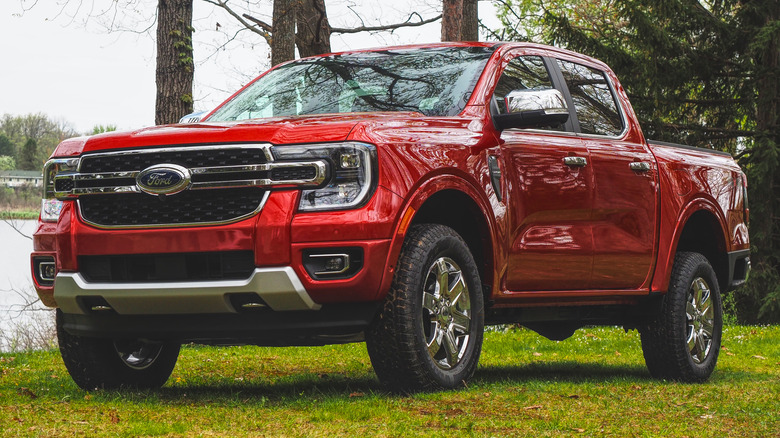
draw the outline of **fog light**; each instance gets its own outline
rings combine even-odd
[[[314,254],[309,257],[323,260],[323,269],[314,273],[316,275],[323,275],[340,274],[348,270],[350,266],[350,258],[348,254]]]
[[[33,257],[33,273],[36,283],[40,286],[52,286],[56,276],[56,264],[53,257]]]
[[[318,280],[341,279],[348,278],[355,275],[362,267],[363,261],[363,248],[353,247],[348,248],[326,248],[315,250],[305,250],[303,253],[303,265],[309,275],[313,278]]]
[[[55,263],[53,262],[40,262],[39,267],[40,277],[44,280],[48,280],[53,281],[55,277],[56,273]]]

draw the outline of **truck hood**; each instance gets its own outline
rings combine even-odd
[[[236,122],[205,122],[193,124],[165,125],[124,132],[112,132],[89,137],[82,137],[65,140],[58,146],[53,155],[58,157],[77,156],[84,152],[143,147],[202,144],[220,144],[253,142],[279,144],[344,141],[359,122],[399,119],[406,120],[423,116],[415,112],[402,113],[393,113],[356,113],[255,119]]]

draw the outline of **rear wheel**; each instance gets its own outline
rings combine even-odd
[[[689,382],[701,382],[707,380],[715,368],[721,344],[722,328],[722,312],[719,286],[714,270],[702,254],[691,252],[681,252],[676,255],[668,292],[663,299],[662,311],[653,322],[641,330],[642,348],[649,371],[654,377]]]
[[[462,386],[475,370],[481,350],[484,322],[483,300],[479,275],[471,253],[462,238],[451,228],[440,225],[425,224],[413,227],[408,234],[401,253],[396,274],[382,310],[366,333],[367,348],[376,373],[383,384],[392,390],[402,392],[425,390],[448,389]]]
[[[180,348],[179,343],[149,341],[145,340],[120,340],[74,336],[63,329],[62,312],[58,309],[56,318],[58,339],[60,351],[67,370],[78,386],[85,390],[129,388],[140,389],[155,389],[160,387],[167,381],[177,361]]]

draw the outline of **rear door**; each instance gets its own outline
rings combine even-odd
[[[594,289],[636,289],[645,285],[653,265],[656,236],[657,196],[657,167],[654,157],[645,143],[639,127],[626,116],[627,99],[616,91],[616,82],[607,71],[570,60],[557,59],[556,62],[565,81],[576,111],[576,120],[580,137],[589,154],[594,187],[592,202],[593,268],[590,287]]]

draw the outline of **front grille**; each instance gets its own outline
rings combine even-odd
[[[75,187],[75,184],[73,179],[61,179],[59,180],[55,180],[55,189],[56,191],[67,192],[71,190]]]
[[[111,283],[172,282],[228,280],[249,278],[255,268],[252,250],[223,252],[168,254],[144,254],[120,255],[80,256],[78,260],[80,273],[88,282]]]
[[[81,214],[84,220],[90,223],[106,227],[125,226],[184,225],[189,224],[225,222],[252,214],[259,206],[266,192],[264,189],[253,187],[212,190],[186,191],[170,196],[159,197],[141,193],[100,194],[81,197],[78,201]]]
[[[163,164],[178,165],[188,169],[221,169],[227,166],[254,166],[268,164],[270,156],[267,145],[223,145],[144,149],[86,154],[80,158],[77,177],[56,179],[55,190],[65,193],[91,193],[78,197],[78,206],[83,219],[87,222],[100,227],[138,227],[204,225],[231,222],[248,216],[258,211],[267,195],[267,189],[253,184],[236,184],[225,179],[243,178],[251,180],[267,177],[267,171],[221,172],[214,174],[193,174],[192,179],[193,188],[205,182],[214,185],[203,190],[188,190],[165,196],[157,196],[142,192],[137,188],[135,175],[151,166]]]
[[[293,167],[289,168],[279,168],[273,169],[270,173],[270,178],[277,181],[290,180],[307,180],[315,177],[316,173],[316,169],[311,167],[304,167],[296,168]]]
[[[139,150],[134,153],[127,153],[84,155],[81,159],[79,171],[83,173],[93,173],[135,170],[142,170],[152,165],[165,163],[170,164],[176,164],[188,168],[228,166],[264,163],[268,162],[263,148],[238,148],[226,146],[225,148],[190,149],[180,148],[171,151],[157,150],[150,152]]]

